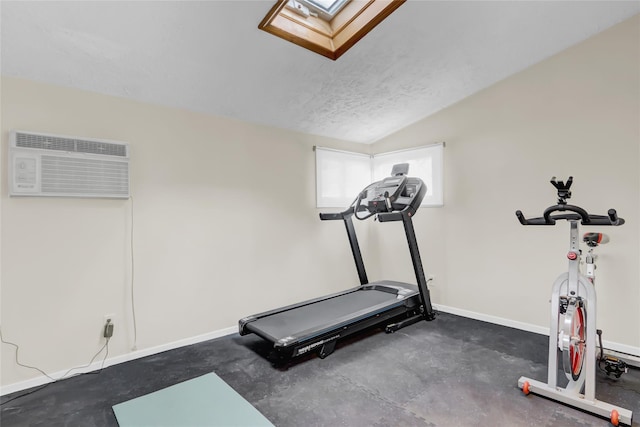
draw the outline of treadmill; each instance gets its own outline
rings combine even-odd
[[[345,225],[360,282],[360,286],[336,293],[246,317],[239,321],[239,335],[255,334],[272,343],[276,356],[282,360],[314,352],[322,359],[332,353],[338,340],[364,329],[387,323],[385,330],[389,333],[422,320],[430,321],[435,318],[416,240],[412,219],[423,199],[427,190],[425,183],[421,179],[407,176],[409,163],[393,165],[391,176],[367,186],[344,212],[336,213],[320,213],[320,220],[342,220]],[[369,283],[354,228],[353,217],[359,220],[375,217],[380,222],[402,221],[418,285],[386,280]]]

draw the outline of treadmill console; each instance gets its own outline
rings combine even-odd
[[[364,219],[376,214],[389,212],[400,211],[408,207],[417,210],[421,203],[427,190],[425,183],[419,178],[405,176],[409,165],[405,163],[393,166],[392,176],[387,177],[382,180],[369,185],[360,193],[353,206],[356,218],[360,219]],[[363,217],[357,213],[365,211],[369,211],[367,215]]]

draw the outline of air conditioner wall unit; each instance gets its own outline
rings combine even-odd
[[[13,130],[10,134],[9,157],[9,196],[40,196],[110,198],[129,198],[130,193],[129,178],[129,145],[122,142],[28,132]]]

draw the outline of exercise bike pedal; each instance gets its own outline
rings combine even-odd
[[[607,376],[613,376],[616,378],[620,378],[622,374],[627,373],[628,371],[628,365],[623,361],[615,357],[611,356],[605,356],[598,362],[601,366],[604,362],[604,367],[600,366]]]

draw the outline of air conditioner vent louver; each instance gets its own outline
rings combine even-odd
[[[98,195],[103,194],[127,196],[129,187],[128,176],[128,167],[127,163],[88,159],[77,159],[42,155],[41,160],[41,175],[42,179],[41,192],[46,193],[60,193],[84,195],[88,192]]]
[[[117,144],[98,142],[80,140],[76,140],[77,152],[90,153],[104,155],[118,156],[122,157],[126,156],[126,146]]]
[[[16,147],[40,149],[63,151],[69,152],[88,153],[125,157],[127,156],[126,145],[107,142],[71,138],[21,132],[16,132]]]
[[[76,197],[129,198],[129,158],[128,145],[119,142],[60,136],[18,131],[11,131],[9,154],[10,196],[51,196]]]

